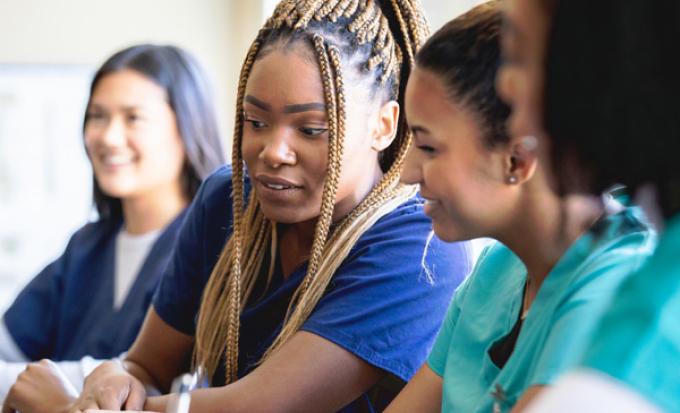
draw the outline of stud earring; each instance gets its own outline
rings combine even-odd
[[[513,175],[509,175],[511,176],[508,176],[507,181],[508,184],[514,185],[518,183],[518,179],[517,176]]]

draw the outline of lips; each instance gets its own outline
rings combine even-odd
[[[259,201],[265,205],[289,206],[299,203],[302,187],[293,181],[280,177],[261,174],[255,176],[254,180],[256,184],[255,188]]]
[[[285,190],[298,189],[302,187],[291,181],[284,178],[260,174],[255,177],[256,181],[266,188],[273,190]]]
[[[437,200],[430,198],[429,198],[421,193],[421,195],[425,201],[423,209],[423,211],[426,215],[431,216],[431,215],[436,209],[440,204],[441,203]]]

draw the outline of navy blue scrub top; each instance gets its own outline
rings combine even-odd
[[[186,209],[167,226],[151,248],[121,307],[114,310],[114,270],[116,237],[122,226],[122,220],[103,220],[85,225],[72,236],[64,253],[34,278],[20,293],[4,316],[4,321],[14,341],[26,356],[33,361],[46,357],[56,361],[67,360],[77,360],[87,355],[100,359],[114,357],[127,350],[136,338],[161,277],[169,261]]]
[[[432,224],[422,211],[423,199],[416,195],[383,217],[361,236],[335,274],[327,291],[301,329],[316,334],[342,347],[369,363],[406,382],[423,364],[434,341],[453,293],[470,269],[469,247],[464,243],[444,243],[435,238],[430,243],[425,264],[432,273],[434,281],[429,281],[421,262]],[[224,166],[204,181],[190,208],[180,233],[175,253],[154,299],[153,305],[161,318],[174,328],[188,335],[194,335],[202,293],[222,249],[232,231],[231,170]],[[249,373],[280,331],[289,300],[305,275],[306,265],[300,267],[285,281],[277,264],[273,282],[263,297],[255,291],[242,314],[239,344],[239,378]],[[372,411],[390,400],[371,402],[367,393],[342,411]],[[214,374],[213,385],[223,385],[225,375],[223,367]]]

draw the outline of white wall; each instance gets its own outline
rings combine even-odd
[[[434,32],[450,20],[463,13],[476,5],[484,2],[486,0],[420,0],[424,8],[433,33]]]

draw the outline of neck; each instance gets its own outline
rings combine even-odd
[[[529,286],[527,290],[527,302],[531,303],[535,297],[542,283],[566,251],[603,213],[603,208],[597,198],[588,196],[576,195],[560,198],[550,191],[544,190],[527,194],[526,202],[521,203],[520,212],[511,222],[510,227],[497,238],[514,252],[526,266]]]
[[[125,230],[131,234],[142,234],[161,229],[168,225],[188,204],[188,200],[179,187],[173,187],[159,192],[126,198],[122,200],[122,209],[123,213]]]

